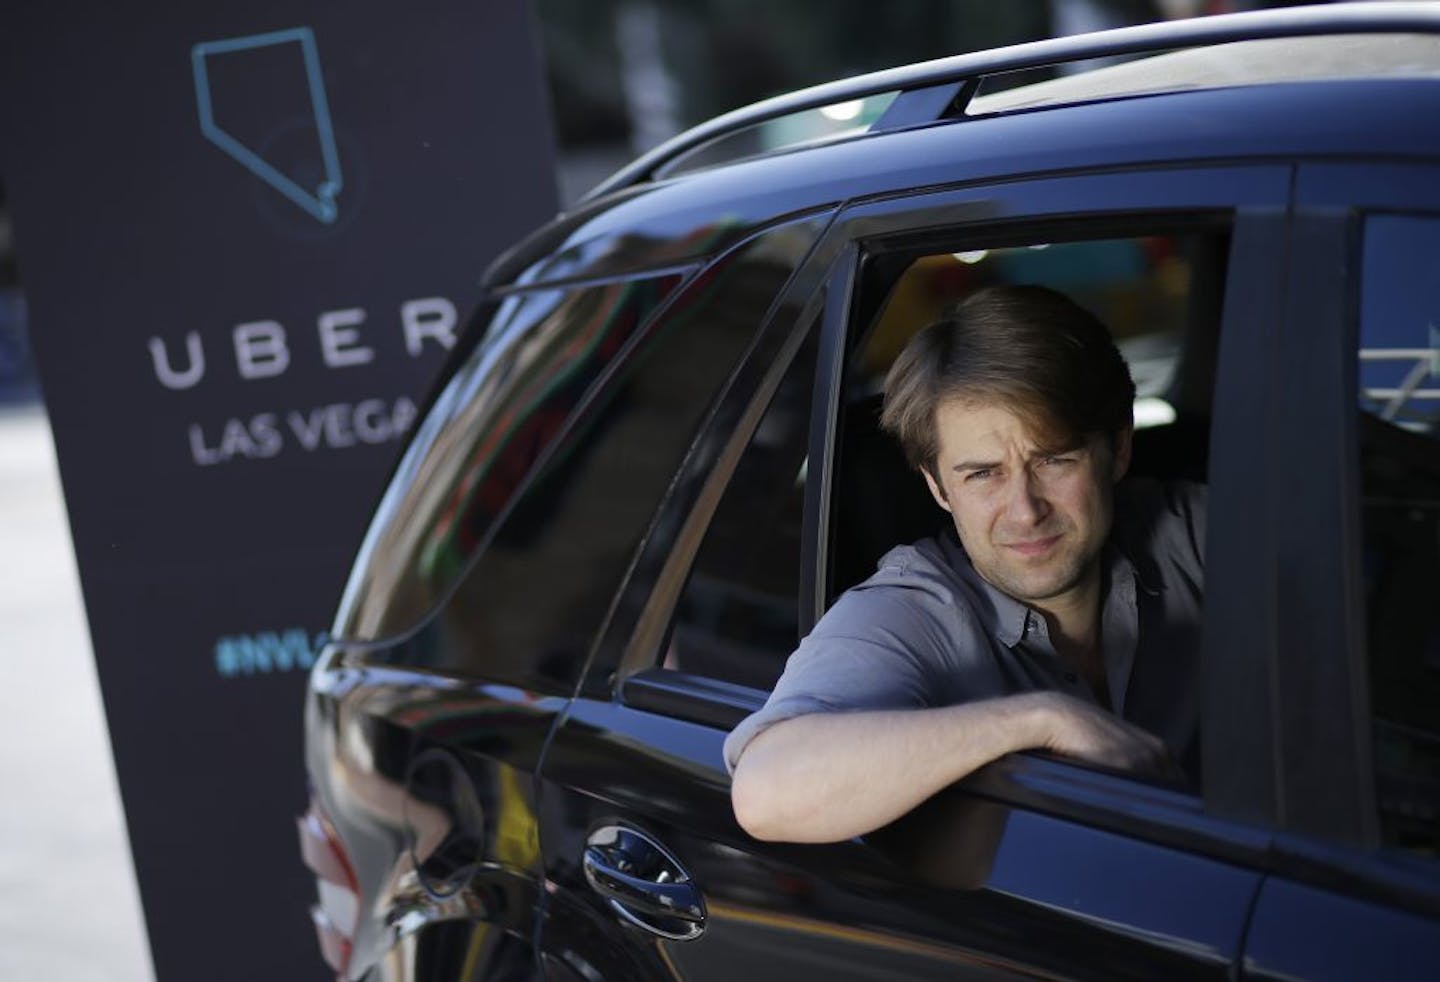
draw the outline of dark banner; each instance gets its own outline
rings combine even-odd
[[[522,0],[420,4],[233,1],[168,5],[56,2],[11,4],[0,40],[0,178],[8,192],[33,345],[54,434],[157,975],[162,981],[326,978],[307,914],[315,883],[299,859],[293,818],[305,805],[300,722],[304,679],[385,476],[495,254],[555,211],[551,140],[532,16]]]

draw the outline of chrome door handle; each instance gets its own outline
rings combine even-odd
[[[656,916],[677,918],[694,923],[700,923],[704,917],[698,890],[689,882],[663,883],[628,875],[610,865],[602,852],[592,847],[584,851],[584,869],[591,886],[608,899]]]
[[[701,892],[673,855],[652,838],[631,828],[611,825],[598,829],[590,836],[582,857],[582,866],[587,882],[626,921],[651,933],[673,940],[693,940],[703,932],[706,913]]]

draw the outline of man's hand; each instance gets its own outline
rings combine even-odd
[[[1096,706],[1057,692],[1042,692],[1020,697],[1034,701],[1041,728],[1036,749],[1042,749],[1112,769],[1174,777],[1179,773],[1163,741],[1146,731]]]

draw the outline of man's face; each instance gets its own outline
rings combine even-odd
[[[951,399],[937,408],[937,478],[924,474],[937,503],[952,514],[959,537],[976,570],[992,585],[1022,602],[1063,602],[1098,576],[1098,557],[1112,525],[1112,486],[1124,473],[1130,457],[1130,431],[1125,431],[1113,442],[1098,434],[1061,453],[1046,453],[1019,417],[1000,404]]]

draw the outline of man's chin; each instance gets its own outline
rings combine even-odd
[[[1053,599],[1074,589],[1082,578],[1076,570],[1066,569],[1053,569],[1005,570],[995,577],[985,576],[992,584],[1008,595],[1024,603],[1041,602]]]

